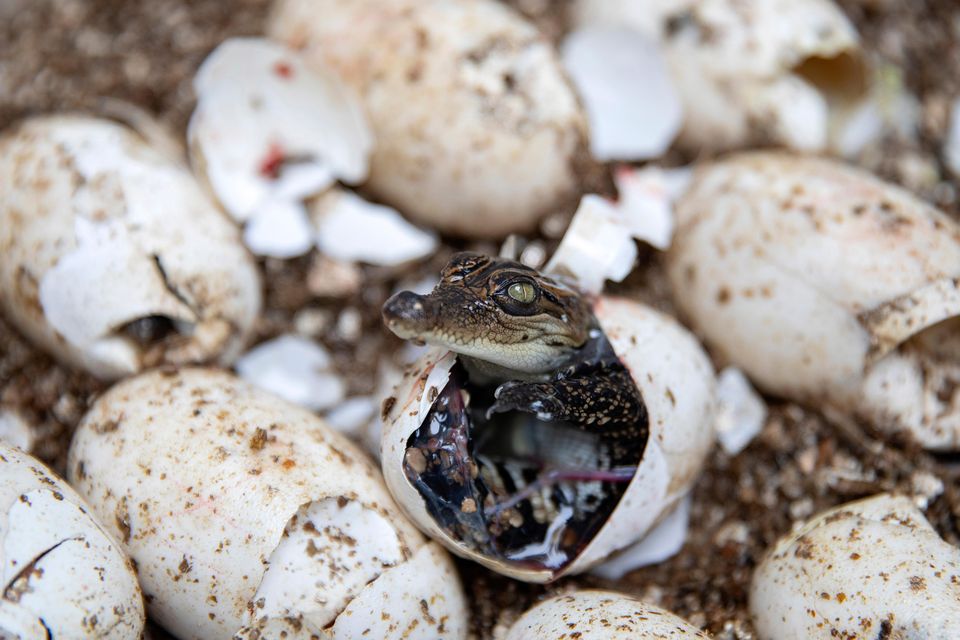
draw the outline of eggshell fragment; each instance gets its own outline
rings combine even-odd
[[[676,506],[693,484],[713,443],[714,377],[710,362],[695,339],[673,319],[638,303],[614,297],[600,297],[593,311],[618,356],[632,375],[644,399],[650,422],[650,437],[639,466],[620,501],[603,526],[575,559],[556,571],[509,564],[481,554],[450,536],[430,515],[419,492],[404,476],[403,463],[408,437],[423,424],[439,389],[444,387],[455,359],[453,353],[431,347],[409,370],[392,395],[384,402],[384,427],[381,443],[381,458],[385,479],[397,502],[420,529],[458,555],[474,560],[497,572],[523,581],[544,582],[586,570],[640,539]]]
[[[813,638],[951,638],[960,635],[960,554],[953,546],[943,541],[908,497],[882,494],[868,499],[843,505],[815,516],[797,531],[779,540],[755,572],[750,590],[750,610],[756,628],[761,639],[802,640]]]
[[[623,594],[597,590],[588,590],[552,597],[529,610],[508,630],[505,640],[541,640],[573,637],[583,640],[661,640],[710,639],[708,635],[681,618],[665,610]]]
[[[508,7],[490,0],[320,0],[281,0],[276,3],[267,33],[303,53],[313,64],[331,66],[362,96],[376,139],[366,188],[377,198],[397,208],[415,222],[451,234],[475,238],[501,238],[512,232],[532,231],[540,218],[575,197],[578,186],[573,164],[584,151],[585,122],[577,100],[563,74],[555,51],[537,30]]]
[[[684,124],[677,143],[689,149],[724,149],[771,141],[801,150],[823,149],[827,144],[831,113],[850,109],[864,94],[867,82],[857,35],[851,23],[831,0],[578,0],[574,6],[574,25],[617,25],[630,27],[659,42],[684,106]]]
[[[563,62],[584,104],[590,127],[590,147],[593,157],[601,161],[618,160],[638,160],[654,158],[667,151],[681,126],[683,113],[680,99],[671,81],[666,63],[655,41],[649,35],[624,27],[589,26],[574,31],[566,37],[561,48]]]
[[[156,364],[204,361],[232,362],[247,338],[260,307],[260,285],[256,268],[240,243],[236,228],[220,214],[180,162],[147,145],[136,133],[114,122],[82,116],[51,116],[27,120],[0,138],[0,183],[6,185],[0,215],[0,305],[14,324],[39,346],[71,365],[84,368],[100,378],[115,378]]]
[[[960,444],[960,305],[960,228],[948,217],[899,188],[884,183],[869,174],[832,161],[770,153],[741,154],[703,168],[677,206],[678,232],[666,262],[677,305],[720,358],[737,365],[764,391],[862,417],[882,430],[908,431],[929,449],[954,449]]]
[[[954,176],[960,177],[960,98],[953,102],[950,112],[950,122],[948,132],[944,144],[943,151],[945,162],[947,166]]]
[[[344,261],[354,261],[383,266],[393,266],[432,255],[438,244],[436,235],[413,226],[404,220],[395,209],[368,202],[349,191],[332,189],[328,193],[312,202],[310,210],[312,222],[316,231],[316,243],[321,252],[334,259]]]
[[[2,585],[0,601],[0,637],[35,639],[80,637],[118,640],[141,636],[145,621],[142,599],[135,572],[120,548],[88,511],[87,503],[70,487],[39,462],[16,448],[0,442],[0,560],[2,564]]]
[[[35,439],[35,435],[33,429],[19,413],[13,410],[0,407],[0,441],[18,448],[27,453],[29,453]]]
[[[391,598],[429,601],[429,609],[402,607],[388,611],[353,606],[356,599],[379,593],[377,583],[427,551],[423,538],[401,517],[375,469],[355,445],[326,427],[321,419],[223,372],[190,368],[175,373],[152,372],[125,381],[101,396],[80,424],[70,451],[68,467],[74,482],[104,516],[137,563],[151,616],[181,639],[252,637],[259,627],[284,626],[283,619],[295,619],[334,638],[359,637],[336,630],[344,613],[350,611],[354,625],[379,626],[382,612],[392,614],[397,625],[415,627],[445,618],[450,620],[451,638],[463,638],[465,614],[460,587],[447,557],[437,548],[432,562],[417,564],[421,582],[399,582]],[[448,595],[444,600],[433,598],[438,591]]]
[[[297,201],[322,191],[339,179],[352,184],[364,180],[372,138],[357,97],[331,72],[321,67],[309,68],[297,53],[264,38],[232,38],[224,42],[204,61],[193,82],[199,101],[189,124],[188,136],[193,163],[230,215],[242,222],[251,219],[270,200]]]
[[[344,382],[332,368],[331,358],[326,350],[314,341],[291,334],[286,334],[260,344],[239,359],[236,366],[239,375],[256,386],[276,394],[284,399],[312,410],[328,409],[343,400],[346,391]]]

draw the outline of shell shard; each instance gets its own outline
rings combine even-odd
[[[799,150],[818,150],[827,146],[832,118],[841,117],[862,99],[867,89],[866,69],[855,30],[840,9],[829,0],[578,0],[574,6],[574,22],[578,25],[627,26],[644,34],[659,43],[684,107],[684,120],[677,144],[690,149],[726,149],[771,141]]]
[[[193,81],[199,102],[189,124],[188,136],[193,163],[229,214],[241,223],[255,217],[271,200],[296,201],[323,191],[339,179],[349,183],[361,182],[367,175],[367,159],[373,140],[357,98],[331,72],[321,68],[309,68],[296,52],[263,38],[236,38],[225,41],[205,60]]]
[[[666,63],[655,42],[648,35],[624,27],[588,26],[569,33],[561,46],[563,63],[584,104],[589,123],[591,153],[598,161],[654,159],[668,150],[682,123],[682,105],[671,81]]]

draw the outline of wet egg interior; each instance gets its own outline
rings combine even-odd
[[[494,404],[511,382],[499,386],[471,373],[463,358],[458,358],[420,427],[407,439],[403,473],[423,498],[431,517],[450,537],[484,555],[519,567],[558,572],[575,559],[603,526],[619,502],[640,463],[648,438],[648,418],[638,387],[595,321],[587,342],[564,367],[550,374],[552,380],[585,380],[582,389],[588,396],[562,399],[589,409],[596,407],[598,419],[577,423],[560,419],[552,408],[556,386],[528,404],[528,411],[495,409]],[[634,408],[632,419],[610,418],[607,408],[627,401],[614,390],[627,383],[640,405]],[[603,376],[612,382],[608,385],[585,381],[589,376]],[[575,395],[580,385],[559,387]]]

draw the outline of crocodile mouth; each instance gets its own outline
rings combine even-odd
[[[489,414],[496,399],[497,385],[472,379],[459,357],[421,425],[407,439],[403,467],[407,480],[419,492],[432,519],[452,539],[491,560],[525,570],[549,571],[555,576],[574,561],[609,519],[633,478],[647,445],[646,424],[630,442],[626,447],[610,438],[618,424],[591,430],[541,414],[516,411]],[[596,332],[591,348],[619,361],[602,332]]]

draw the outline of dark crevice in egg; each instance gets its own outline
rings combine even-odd
[[[645,406],[631,424],[612,422],[584,427],[568,422],[552,420],[550,415],[513,411],[486,416],[493,403],[498,385],[474,382],[460,359],[451,368],[449,380],[438,394],[425,420],[408,439],[404,462],[405,475],[421,495],[432,518],[452,538],[493,559],[522,568],[558,572],[574,560],[606,522],[621,499],[643,456],[649,433]],[[621,375],[627,371],[601,330],[595,329],[589,342],[578,351],[576,365],[586,365],[593,375]],[[639,399],[641,395],[629,375],[624,375]]]
[[[120,333],[130,338],[141,347],[147,347],[159,343],[172,334],[176,332],[175,322],[169,317],[161,315],[150,315],[133,320],[120,328]]]

